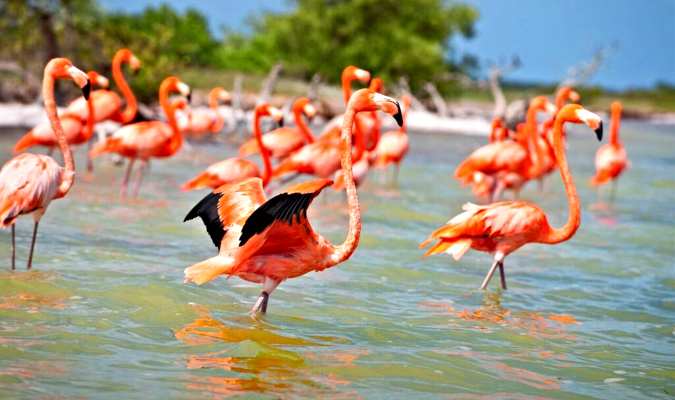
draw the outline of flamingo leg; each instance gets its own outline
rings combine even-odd
[[[88,173],[92,173],[94,169],[92,156],[91,158],[90,153],[93,143],[93,139],[90,139],[87,143],[87,171]]]
[[[502,180],[497,179],[497,183],[493,192],[490,199],[490,203],[492,203],[498,201],[502,194],[505,187],[504,183],[500,181]]]
[[[263,289],[260,295],[251,310],[251,314],[254,314],[258,312],[262,313],[266,313],[270,294],[276,289],[280,282],[269,277],[265,277],[263,284]]]
[[[39,224],[39,221],[35,221],[34,226],[32,237],[29,254],[27,264],[27,269],[30,270],[32,266],[32,262],[34,251],[36,240],[37,232]]]
[[[502,286],[505,290],[505,278],[503,270],[503,264],[504,254],[500,252],[497,252],[494,257],[494,261],[490,269],[486,275],[481,285],[481,290],[485,290],[487,287],[491,279],[495,272],[498,267],[500,268],[500,273],[503,277]]]
[[[133,197],[138,197],[139,192],[141,184],[143,180],[145,174],[145,170],[148,164],[148,160],[142,160],[139,168],[137,171],[137,177],[133,192]]]
[[[122,198],[126,197],[128,185],[129,180],[133,166],[135,159],[131,158],[129,161],[127,169],[124,177],[122,183],[121,188],[120,195]]]
[[[11,266],[12,270],[15,270],[16,247],[15,240],[15,227],[14,223],[11,227]]]
[[[394,166],[393,184],[399,183],[398,182],[400,169],[400,165],[399,163],[395,163]]]
[[[505,274],[503,262],[500,262],[499,264],[500,278],[501,282],[501,286],[503,290],[507,290],[507,288]]]
[[[617,179],[613,179],[612,181],[611,188],[610,197],[610,201],[613,203],[615,201],[615,197],[617,188]]]

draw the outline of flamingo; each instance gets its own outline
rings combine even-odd
[[[375,149],[375,158],[374,165],[378,168],[385,168],[393,164],[395,167],[395,172],[394,179],[397,180],[401,162],[409,150],[409,139],[407,133],[407,116],[411,103],[411,99],[409,95],[404,95],[400,98],[403,105],[403,125],[397,130],[389,131],[382,134],[378,143]]]
[[[169,122],[157,121],[147,121],[126,125],[98,144],[91,150],[90,155],[94,158],[104,153],[116,153],[130,160],[121,186],[121,197],[126,196],[128,183],[135,159],[140,159],[142,163],[140,168],[134,190],[134,196],[137,196],[143,176],[143,171],[151,158],[163,158],[172,156],[181,148],[183,141],[182,135],[176,121],[174,106],[169,101],[169,95],[173,92],[177,92],[189,99],[190,89],[188,85],[182,82],[176,76],[171,76],[164,79],[160,86],[159,93],[159,101]]]
[[[309,127],[302,117],[303,113],[310,121],[316,114],[316,109],[308,97],[301,97],[294,101],[292,108],[296,128],[282,127],[276,129],[263,135],[262,140],[265,146],[274,158],[280,159],[284,158],[307,143],[313,143],[315,139]],[[240,157],[244,157],[259,152],[259,148],[257,138],[253,137],[242,145],[239,150]]]
[[[80,120],[80,116],[66,112],[59,117],[63,132],[69,145],[77,145],[85,143],[89,141],[93,135],[94,131],[94,124],[96,113],[94,108],[92,95],[90,95],[87,101],[87,106],[89,110],[84,121]],[[52,153],[54,147],[58,146],[58,141],[49,122],[45,122],[38,125],[32,129],[19,139],[14,148],[15,154],[23,151],[33,146],[43,146],[48,148],[48,154]],[[94,85],[105,88],[108,86],[108,79],[94,71],[88,71],[87,76],[92,85]],[[88,159],[87,170],[91,172],[91,159]]]
[[[463,206],[463,212],[449,220],[447,224],[434,231],[419,247],[423,248],[438,240],[424,255],[430,255],[446,252],[452,255],[455,260],[459,260],[470,248],[494,254],[493,263],[482,283],[481,288],[485,290],[497,267],[500,271],[502,289],[506,289],[506,281],[504,269],[504,261],[505,257],[522,246],[529,243],[557,244],[570,239],[576,232],[580,224],[580,201],[568,166],[562,137],[563,133],[563,126],[566,122],[577,123],[584,123],[594,130],[598,139],[602,140],[602,121],[599,116],[575,104],[566,105],[558,112],[554,124],[554,146],[555,154],[565,188],[569,207],[569,213],[567,221],[562,228],[554,228],[549,225],[546,214],[535,204],[523,201],[504,201],[482,206],[468,203]]]
[[[141,63],[135,55],[127,48],[122,48],[117,51],[114,56],[112,62],[112,71],[113,79],[119,89],[122,93],[126,102],[126,106],[122,110],[122,101],[118,94],[110,90],[96,90],[91,93],[96,118],[94,122],[98,122],[110,119],[123,124],[128,124],[136,117],[137,109],[137,102],[135,97],[124,77],[122,70],[122,64],[128,63],[132,71],[136,72],[141,67]],[[81,120],[86,120],[88,113],[88,109],[86,99],[80,97],[69,104],[66,110],[66,114],[78,115]]]
[[[249,160],[239,157],[233,157],[213,164],[194,178],[182,185],[181,190],[185,191],[201,189],[209,187],[214,189],[225,184],[239,182],[252,177],[262,177],[263,186],[266,187],[270,180],[272,169],[269,157],[269,152],[262,139],[262,135],[260,125],[260,119],[264,116],[271,116],[280,123],[283,119],[283,114],[280,110],[265,103],[260,103],[254,110],[253,131],[254,136],[262,150],[261,155],[263,162],[263,173],[261,174],[256,164]]]
[[[15,222],[20,215],[33,213],[34,225],[27,265],[27,269],[31,268],[38,227],[41,219],[51,201],[66,196],[74,182],[75,169],[73,157],[58,117],[54,93],[55,79],[71,79],[82,89],[84,97],[88,98],[91,87],[86,74],[74,66],[69,59],[62,58],[54,58],[47,63],[44,72],[42,92],[45,107],[54,132],[65,164],[62,168],[51,156],[26,153],[19,154],[4,164],[0,172],[0,228],[11,227],[12,255],[12,269],[15,270]]]
[[[334,245],[314,231],[307,218],[307,210],[313,199],[332,182],[328,179],[319,179],[295,185],[267,200],[260,178],[250,178],[244,181],[222,186],[202,199],[185,217],[185,222],[200,216],[215,246],[219,248],[219,255],[188,267],[185,271],[185,281],[201,285],[221,275],[235,275],[245,280],[262,284],[262,290],[251,311],[266,313],[269,297],[279,284],[286,279],[298,277],[312,271],[321,271],[339,264],[349,259],[358,245],[361,228],[361,218],[358,198],[352,175],[351,142],[353,121],[356,113],[380,110],[393,115],[401,125],[400,108],[395,100],[367,89],[362,89],[355,92],[348,103],[342,124],[341,143],[341,167],[345,171],[347,198],[349,210],[349,226],[346,240],[338,245]]]
[[[629,165],[629,161],[624,147],[619,138],[619,133],[622,110],[622,104],[618,101],[614,101],[611,105],[611,113],[610,142],[600,147],[597,151],[595,159],[596,173],[589,183],[594,186],[598,186],[603,185],[611,181],[612,183],[612,195],[614,194],[618,178]]]
[[[538,112],[543,111],[555,112],[555,108],[545,96],[539,96],[532,99],[528,111],[525,129],[520,132],[516,141],[506,140],[490,143],[477,149],[458,166],[455,171],[455,177],[465,184],[471,184],[479,171],[486,175],[495,175],[496,188],[492,198],[496,199],[504,188],[512,188],[518,191],[526,181],[538,173],[539,164],[538,164],[540,149],[533,145],[537,132],[536,117]]]
[[[222,130],[224,123],[224,119],[218,110],[220,100],[225,103],[230,103],[232,99],[230,93],[221,87],[215,87],[209,92],[208,99],[209,108],[205,110],[196,110],[188,113],[188,126],[184,133],[200,135],[208,133],[217,133]]]

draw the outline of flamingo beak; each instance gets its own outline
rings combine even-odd
[[[403,118],[401,108],[398,102],[396,102],[397,111],[393,116],[397,123],[399,127],[402,127],[403,123]]]
[[[366,81],[369,85],[371,79],[371,75],[368,71],[361,69],[357,69],[354,73],[357,79],[358,79],[362,82],[366,83]]]
[[[87,101],[89,99],[89,95],[91,91],[91,84],[86,74],[75,66],[70,66],[67,71],[72,80],[81,88],[84,97]]]
[[[599,141],[601,141],[603,136],[603,126],[602,119],[597,115],[587,110],[583,109],[579,109],[577,112],[578,119],[587,125],[592,129],[593,129]]]
[[[284,119],[283,112],[277,108],[275,107],[269,107],[269,115],[277,122],[277,126],[279,127],[283,127],[284,125]]]
[[[99,75],[97,78],[97,84],[99,87],[106,88],[109,86],[109,81],[106,77],[102,76]]]
[[[601,120],[599,123],[599,125],[594,131],[599,142],[600,140],[601,142],[603,135],[603,124]]]
[[[131,68],[134,75],[138,74],[141,67],[141,63],[139,59],[134,55],[131,55],[131,56],[129,60],[129,64]]]
[[[180,93],[182,95],[186,97],[188,103],[191,103],[192,95],[192,94],[191,90],[189,86],[183,82],[177,82],[176,84],[176,88]]]
[[[313,119],[317,112],[316,108],[311,104],[306,104],[304,107],[304,112],[307,117],[310,121]]]
[[[402,127],[403,123],[403,117],[401,108],[399,103],[394,99],[376,92],[373,95],[372,99],[377,105],[380,110],[393,116],[399,126]]]
[[[89,100],[89,98],[91,91],[91,83],[87,78],[87,81],[85,85],[82,88],[83,98],[84,96],[85,100]]]
[[[578,92],[572,90],[569,95],[570,100],[574,103],[579,103],[579,102],[581,98]]]

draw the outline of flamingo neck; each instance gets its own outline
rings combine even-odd
[[[309,127],[305,121],[302,116],[302,110],[294,109],[293,112],[294,116],[294,120],[298,129],[305,138],[308,143],[314,143],[315,139]]]
[[[611,116],[610,139],[610,143],[615,146],[620,144],[619,136],[619,132],[621,119],[621,111],[616,110],[612,110]]]
[[[533,170],[531,174],[533,175],[537,175],[540,165],[543,161],[544,154],[543,153],[543,149],[537,144],[538,138],[537,113],[539,110],[531,106],[528,110],[526,120],[526,135],[528,139],[528,148],[530,155],[530,159]]]
[[[62,154],[64,162],[64,170],[58,190],[59,197],[65,196],[71,188],[74,182],[75,168],[72,153],[62,128],[57,112],[57,108],[54,96],[54,78],[51,68],[44,71],[42,94],[46,111],[53,131],[57,139],[58,146]]]
[[[216,89],[214,89],[209,92],[208,101],[209,108],[215,111],[217,110],[219,105],[218,99],[219,91]]]
[[[159,93],[159,102],[166,116],[167,121],[171,128],[173,133],[170,144],[170,153],[175,154],[181,147],[183,143],[183,139],[182,134],[178,126],[175,113],[176,109],[169,100],[169,89],[167,85],[161,85]]]
[[[353,125],[356,129],[356,133],[354,135],[355,141],[356,147],[355,145],[356,150],[353,156],[353,161],[355,162],[360,160],[363,156],[366,149],[366,140],[363,127],[363,119],[357,115],[354,119]]]
[[[349,212],[349,221],[348,232],[345,241],[339,245],[333,247],[329,263],[331,265],[335,265],[348,259],[354,252],[358,244],[361,231],[361,219],[360,208],[355,183],[353,177],[352,167],[351,146],[352,128],[354,121],[355,111],[348,107],[343,120],[341,132],[341,164],[347,197]]]
[[[137,110],[137,101],[124,76],[122,70],[122,62],[126,61],[122,55],[116,55],[113,60],[112,67],[112,72],[113,78],[117,86],[122,93],[126,103],[125,109],[121,112],[121,122],[125,124],[131,121],[135,117]]]
[[[567,240],[572,237],[579,227],[581,218],[580,211],[580,203],[577,191],[570,172],[565,153],[563,141],[563,125],[565,121],[562,117],[558,117],[555,122],[554,129],[554,151],[564,185],[568,201],[569,210],[568,218],[565,224],[560,228],[550,228],[541,241],[544,243],[553,244],[559,243]]]
[[[269,182],[271,177],[272,169],[269,152],[268,148],[264,145],[263,138],[260,125],[260,119],[261,117],[260,112],[257,108],[254,114],[254,121],[253,130],[254,136],[258,145],[263,163],[263,174],[262,179],[263,187],[267,186]]]
[[[217,133],[221,131],[224,125],[224,118],[220,114],[218,110],[219,104],[219,98],[220,90],[217,88],[210,91],[208,100],[209,108],[213,111],[214,115],[214,119],[209,129],[212,133]]]
[[[347,105],[351,96],[352,92],[351,87],[351,83],[353,79],[351,76],[347,75],[343,75],[341,81],[345,105]]]

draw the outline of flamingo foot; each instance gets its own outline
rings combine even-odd
[[[500,267],[500,274],[503,273],[503,265],[502,261],[498,260],[495,260],[495,261],[486,275],[481,285],[481,290],[485,290],[487,287],[489,283],[497,268]],[[504,278],[503,284],[505,285],[505,280]]]
[[[34,226],[30,248],[30,250],[27,263],[27,270],[30,270],[32,266],[32,263],[35,245],[36,241],[36,237],[39,224],[39,222],[35,220],[34,225]]]
[[[267,307],[269,299],[269,295],[266,291],[262,291],[256,302],[251,310],[251,314],[255,314],[259,312],[262,313],[266,313],[267,311]]]

